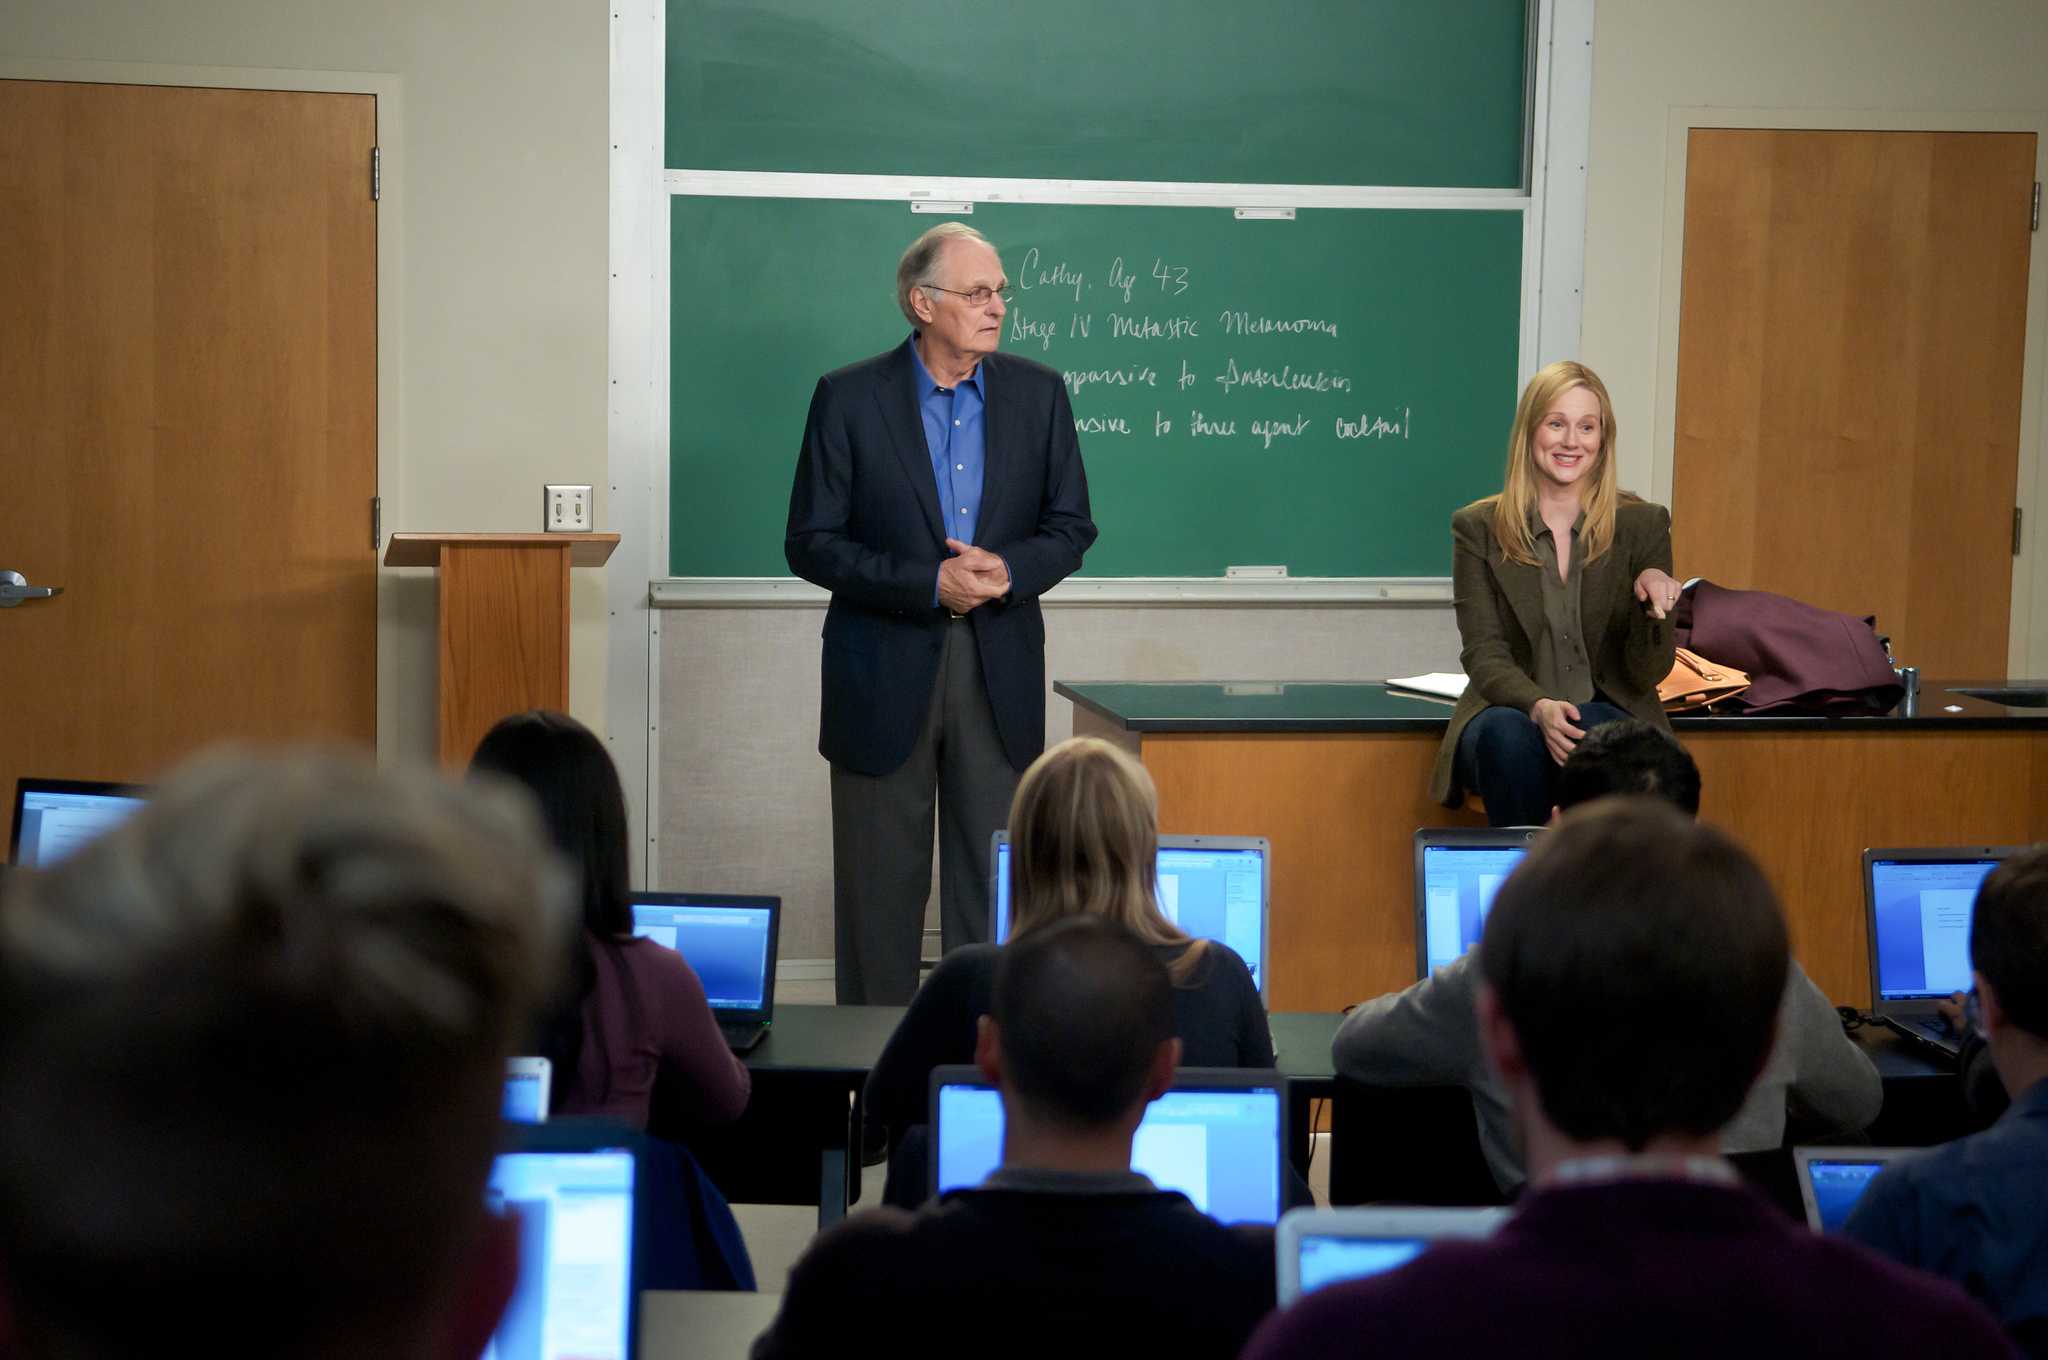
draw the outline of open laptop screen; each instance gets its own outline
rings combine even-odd
[[[520,1217],[521,1261],[518,1282],[484,1360],[630,1360],[633,1274],[635,1155],[628,1148],[509,1152],[496,1157],[487,1196],[494,1211],[516,1210]]]
[[[1281,1160],[1284,1149],[1285,1083],[1272,1073],[1226,1076],[1183,1068],[1176,1087],[1150,1104],[1132,1144],[1132,1166],[1160,1188],[1181,1191],[1197,1208],[1223,1223],[1276,1223],[1281,1210]],[[1005,1113],[998,1093],[969,1068],[939,1069],[933,1123],[935,1193],[977,1185],[1001,1164]]]
[[[767,1001],[775,947],[774,921],[776,898],[730,898],[715,901],[706,895],[641,893],[634,896],[635,934],[680,952],[699,976],[714,1011],[760,1011]]]
[[[1421,831],[1416,836],[1416,876],[1418,907],[1418,976],[1424,976],[1462,956],[1478,943],[1496,893],[1525,855],[1537,831],[1518,829],[1499,831]]]
[[[1267,855],[1263,839],[1161,836],[1157,859],[1157,897],[1162,914],[1191,937],[1220,941],[1241,956],[1263,996],[1267,986],[1264,968],[1267,888]],[[993,940],[1006,940],[1010,926],[1010,845],[999,832],[992,856]]]
[[[1854,1147],[1801,1147],[1794,1149],[1795,1164],[1799,1173],[1801,1194],[1809,1225],[1817,1231],[1838,1231],[1871,1184],[1887,1166],[1918,1154],[1921,1149]]]
[[[1972,987],[1968,942],[1972,910],[1978,887],[2000,860],[1993,858],[1939,861],[1872,858],[1869,869],[1872,939],[1880,1000],[1901,1000],[1948,996]]]
[[[134,814],[145,803],[141,790],[132,786],[81,781],[35,780],[23,778],[17,782],[12,820],[10,862],[21,867],[45,867],[56,863]]]
[[[1369,1208],[1292,1210],[1283,1218],[1276,1236],[1277,1292],[1283,1307],[1300,1296],[1335,1283],[1379,1274],[1408,1264],[1441,1238],[1484,1238],[1508,1216],[1505,1208],[1446,1208],[1377,1206]]]

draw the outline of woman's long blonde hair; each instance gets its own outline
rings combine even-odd
[[[1565,391],[1583,386],[1597,398],[1601,412],[1602,439],[1599,454],[1580,494],[1587,521],[1580,537],[1583,561],[1594,561],[1612,545],[1617,504],[1636,497],[1619,490],[1615,465],[1616,423],[1607,389],[1595,372],[1575,361],[1563,360],[1543,368],[1530,380],[1520,399],[1513,426],[1503,491],[1494,498],[1494,534],[1505,558],[1527,565],[1537,565],[1535,541],[1527,522],[1538,501],[1534,443],[1536,429]]]
[[[1132,755],[1100,738],[1076,737],[1050,748],[1023,774],[1014,796],[1009,816],[1012,916],[1011,937],[1068,916],[1090,913],[1112,918],[1149,945],[1187,943],[1191,938],[1163,916],[1157,904],[1157,792],[1150,775]],[[1176,986],[1186,986],[1207,953],[1207,941],[1195,941],[1168,968]]]

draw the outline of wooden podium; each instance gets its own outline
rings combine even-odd
[[[382,562],[389,567],[434,567],[438,569],[438,753],[443,764],[465,764],[482,737],[500,718],[536,708],[566,711],[569,703],[569,604],[571,567],[602,567],[620,541],[617,534],[508,533],[392,533]]]

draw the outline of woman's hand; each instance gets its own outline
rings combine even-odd
[[[1634,594],[1653,618],[1662,620],[1674,605],[1681,592],[1680,584],[1670,576],[1659,569],[1653,567],[1644,569],[1635,579]]]
[[[1554,761],[1561,765],[1567,759],[1578,742],[1585,734],[1576,724],[1581,717],[1576,705],[1543,697],[1532,706],[1529,715],[1542,733],[1549,753]]]

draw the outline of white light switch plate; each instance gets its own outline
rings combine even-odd
[[[545,487],[544,529],[549,532],[590,532],[592,521],[592,487],[588,485],[549,485]]]

